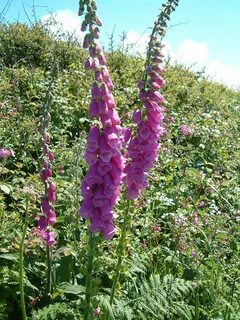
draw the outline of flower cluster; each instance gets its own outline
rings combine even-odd
[[[179,128],[181,133],[185,136],[191,136],[193,134],[193,130],[191,129],[186,125],[182,124]]]
[[[4,148],[0,149],[0,158],[6,159],[10,157],[15,157],[15,152],[11,149]]]
[[[96,15],[96,7],[90,4],[87,8],[88,12],[82,24],[82,30],[85,31],[89,25],[89,32],[84,37],[83,47],[89,49],[89,57],[85,63],[85,68],[94,72],[95,78],[91,91],[91,101],[89,107],[89,117],[97,119],[101,123],[101,127],[98,125],[93,125],[90,130],[88,137],[85,157],[89,170],[82,183],[81,192],[84,199],[80,208],[80,215],[85,219],[89,218],[91,224],[90,228],[93,233],[101,232],[105,239],[111,239],[115,232],[115,227],[113,221],[115,217],[113,208],[118,199],[120,191],[120,186],[124,165],[124,159],[120,152],[122,141],[122,128],[120,124],[120,119],[116,110],[114,98],[112,94],[113,86],[106,64],[106,60],[103,52],[95,40],[99,38],[99,30],[98,26],[101,26],[101,22]]]
[[[126,155],[130,160],[124,171],[125,174],[124,181],[128,188],[128,199],[135,199],[139,196],[140,192],[148,186],[147,177],[147,173],[152,167],[157,157],[159,146],[159,138],[166,132],[163,124],[165,108],[163,106],[165,100],[158,90],[163,87],[165,82],[162,76],[164,69],[161,65],[163,56],[161,52],[162,44],[155,39],[152,39],[152,48],[149,52],[148,62],[145,69],[145,79],[139,81],[138,86],[140,90],[139,96],[141,103],[144,107],[143,110],[137,109],[133,115],[133,121],[137,126],[137,134],[131,138]]]
[[[56,221],[56,213],[51,205],[56,202],[57,197],[56,196],[56,190],[57,192],[56,184],[52,180],[52,169],[51,162],[55,159],[54,153],[50,150],[49,146],[50,142],[50,136],[47,130],[50,119],[50,114],[46,111],[41,118],[41,124],[40,131],[41,137],[40,142],[43,149],[43,166],[40,175],[41,180],[44,182],[45,189],[45,193],[42,197],[41,204],[41,215],[38,221],[38,229],[40,237],[50,246],[54,245],[56,243],[54,231],[50,228]]]

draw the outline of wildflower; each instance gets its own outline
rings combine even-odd
[[[148,242],[144,239],[140,245],[142,247],[140,248],[147,249],[148,246]]]
[[[198,225],[199,221],[199,217],[197,212],[195,212],[194,215],[193,220],[193,224]]]
[[[60,165],[58,169],[58,173],[61,175],[63,175],[65,173],[64,166],[62,165]]]
[[[89,167],[88,174],[84,177],[81,188],[81,193],[84,199],[79,210],[80,215],[85,219],[90,219],[90,228],[93,233],[101,232],[105,239],[111,239],[115,232],[114,220],[115,216],[113,209],[118,200],[120,191],[120,185],[122,178],[125,161],[119,150],[130,133],[123,131],[120,119],[115,108],[116,104],[112,94],[113,86],[106,64],[106,59],[100,47],[95,41],[99,36],[99,28],[92,25],[96,24],[101,27],[101,20],[95,16],[90,16],[83,21],[84,29],[89,25],[89,32],[85,36],[83,46],[89,50],[89,55],[84,65],[87,70],[92,70],[96,76],[91,89],[91,99],[89,107],[89,117],[98,119],[102,126],[93,125],[90,130],[87,140],[87,146],[85,155],[85,159]]]
[[[153,230],[154,231],[160,232],[161,230],[161,226],[155,226],[152,228]]]
[[[51,246],[55,244],[56,244],[55,235],[53,231],[47,231],[46,234],[46,241],[49,246]]]
[[[197,253],[194,251],[191,252],[191,257],[194,257],[192,258],[196,257]]]
[[[199,205],[199,208],[203,209],[204,208],[205,208],[207,204],[206,201],[202,200]]]
[[[43,153],[43,158],[42,169],[40,173],[40,178],[44,184],[45,191],[42,196],[41,203],[41,214],[37,225],[38,233],[41,239],[46,242],[48,246],[52,246],[56,243],[55,236],[54,232],[51,227],[56,221],[56,213],[53,208],[52,204],[56,202],[57,198],[56,194],[57,190],[56,184],[52,180],[52,162],[55,158],[54,153],[50,149],[49,145],[51,140],[50,135],[47,131],[51,117],[47,105],[43,115],[40,119],[40,127],[39,131],[41,135],[40,143],[42,147]]]
[[[164,70],[159,64],[160,59],[162,56],[161,51],[162,45],[160,45],[157,52],[149,50],[149,65],[145,68],[146,78],[147,79],[138,81],[139,97],[144,109],[137,109],[133,114],[132,120],[137,126],[137,133],[130,138],[126,155],[130,160],[124,171],[125,175],[123,179],[128,189],[128,199],[135,199],[140,195],[141,191],[148,187],[147,176],[148,172],[153,166],[157,156],[160,145],[159,144],[159,140],[166,131],[163,124],[164,118],[164,113],[166,110],[163,106],[165,99],[158,91],[165,83],[162,77]]]
[[[1,149],[0,150],[0,158],[6,159],[7,158],[11,157],[15,157],[15,152],[11,149],[3,148]]]
[[[191,136],[193,134],[193,130],[186,126],[187,125],[182,124],[179,128],[181,133],[185,136]]]
[[[99,306],[93,311],[93,317],[95,318],[99,316],[101,312],[101,310]]]
[[[56,202],[56,184],[51,181],[49,181],[48,185],[47,196],[49,201],[53,203],[54,202]]]

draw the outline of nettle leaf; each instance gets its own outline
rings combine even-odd
[[[6,253],[4,254],[0,254],[0,258],[8,260],[15,261],[18,259],[18,255],[19,254],[15,253],[10,254],[12,253]]]
[[[57,249],[54,255],[56,257],[61,258],[59,257],[64,257],[72,255],[72,256],[76,256],[76,252],[70,247],[68,246],[61,246],[61,247]]]
[[[58,289],[59,289],[65,293],[68,294],[79,295],[83,295],[85,292],[85,287],[81,285],[74,285],[67,283],[65,283],[58,287]]]
[[[81,123],[90,122],[88,118],[84,117],[83,117],[79,119],[80,124]]]
[[[9,195],[12,191],[12,187],[8,185],[3,184],[5,185],[0,185],[0,190],[6,194]]]

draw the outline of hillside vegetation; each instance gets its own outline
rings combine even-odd
[[[110,308],[108,300],[116,258],[117,234],[110,242],[102,241],[95,253],[97,257],[94,268],[92,309],[101,308],[99,319],[107,319],[106,314],[117,320],[188,319],[211,320],[240,320],[240,230],[239,226],[240,218],[240,92],[231,90],[223,85],[209,81],[203,72],[194,72],[181,65],[172,65],[166,62],[165,85],[163,93],[167,101],[166,125],[168,132],[163,138],[158,160],[149,177],[150,186],[131,208],[131,224],[127,236],[127,248],[114,307]],[[87,224],[79,217],[78,210],[81,199],[80,190],[81,180],[87,169],[84,157],[87,133],[91,124],[88,115],[92,74],[85,71],[83,66],[86,55],[76,40],[51,37],[44,26],[37,24],[30,27],[18,23],[0,26],[0,148],[12,148],[16,156],[0,160],[0,227],[0,320],[21,320],[20,298],[18,285],[19,273],[18,253],[25,213],[26,197],[29,198],[29,218],[25,248],[25,285],[28,319],[38,320],[51,319],[81,319],[82,314],[87,244]],[[57,243],[53,248],[53,293],[49,303],[43,295],[46,288],[46,249],[34,230],[40,207],[40,197],[43,187],[39,177],[41,162],[41,147],[39,143],[39,118],[45,103],[49,103],[51,108],[51,122],[52,148],[56,155],[53,167],[55,180],[58,186],[58,199],[55,207],[58,215],[56,227]],[[136,84],[140,77],[144,63],[143,58],[129,55],[123,50],[117,49],[106,54],[114,85],[114,94],[123,125],[128,125],[138,102],[138,91]],[[121,226],[125,200],[123,196],[117,208],[116,226]],[[192,130],[190,135],[184,135],[179,128],[183,124]]]

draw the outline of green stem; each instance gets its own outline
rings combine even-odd
[[[84,320],[88,320],[89,318],[90,310],[91,294],[92,288],[91,283],[92,279],[93,265],[94,255],[95,245],[94,236],[90,230],[89,239],[88,258],[87,268],[86,283],[85,303],[84,304]]]
[[[51,297],[52,291],[52,258],[51,249],[49,245],[47,243],[47,301],[49,301]]]
[[[199,287],[197,287],[196,297],[195,310],[195,316],[194,320],[199,320]]]
[[[26,206],[24,223],[23,228],[22,238],[20,243],[19,254],[19,280],[20,294],[21,304],[22,314],[23,320],[27,320],[26,307],[25,302],[24,283],[24,243],[27,231],[28,223],[28,215],[29,201],[27,196],[26,201]]]
[[[235,274],[231,288],[231,290],[229,304],[232,305],[233,299],[235,288],[235,286],[237,279],[238,272],[235,273]],[[231,318],[231,311],[229,307],[229,305],[227,305],[226,310],[224,316],[224,320],[227,319],[225,320],[230,320]]]
[[[117,249],[118,259],[115,272],[113,279],[113,281],[110,298],[110,305],[112,305],[114,298],[116,289],[118,282],[120,276],[122,263],[125,247],[126,237],[127,229],[129,218],[129,212],[130,204],[130,200],[127,200],[127,207],[125,211],[123,224],[122,227],[121,231],[121,235]]]

